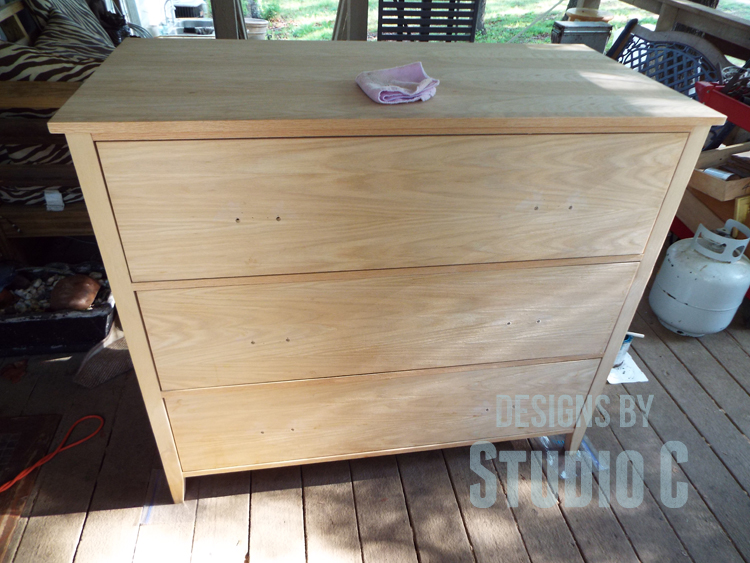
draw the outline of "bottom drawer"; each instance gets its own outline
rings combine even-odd
[[[473,441],[502,439],[527,433],[543,434],[548,426],[550,394],[555,396],[555,428],[560,431],[556,402],[561,395],[579,396],[587,393],[599,363],[597,359],[546,364],[485,366],[369,375],[179,391],[164,393],[183,472],[195,472],[226,468],[293,463],[336,457],[351,457],[385,451]],[[519,414],[520,422],[530,426],[519,428],[514,424],[499,427],[497,423],[497,395],[528,395],[519,405],[528,412]],[[533,395],[543,395],[545,402],[538,405],[546,414],[547,424],[539,428],[532,423],[541,419],[530,404]]]

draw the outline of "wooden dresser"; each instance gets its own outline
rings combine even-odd
[[[521,398],[511,426],[497,425],[496,395],[598,395],[633,315],[710,125],[724,122],[722,116],[582,46],[127,40],[51,121],[51,132],[66,133],[127,336],[139,381],[174,499],[182,500],[186,476],[425,449],[562,432],[576,449],[585,431],[586,415],[553,428],[532,426],[530,399]],[[427,72],[442,81],[432,101],[381,107],[368,99],[353,82],[358,72],[422,61]]]

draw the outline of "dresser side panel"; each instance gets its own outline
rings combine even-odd
[[[118,313],[127,336],[129,349],[172,496],[175,502],[182,502],[184,495],[184,480],[170,424],[162,397],[148,341],[136,297],[131,287],[127,263],[121,246],[119,234],[111,206],[96,149],[90,135],[82,134],[67,134],[67,140],[81,186],[111,287],[116,300]]]
[[[651,233],[643,256],[613,330],[603,357],[592,384],[589,394],[596,398],[603,390],[616,357],[632,321],[647,285],[684,193],[710,129],[706,126],[699,126],[692,131],[681,155],[656,221]],[[574,431],[566,437],[566,447],[574,450],[578,449],[585,433],[590,417],[581,415]]]

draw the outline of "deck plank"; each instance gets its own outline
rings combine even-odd
[[[624,451],[610,426],[601,428],[593,424],[586,434],[596,450],[610,452],[610,506],[634,548],[639,559],[644,563],[689,563],[691,559],[669,520],[662,511],[656,500],[659,494],[658,481],[644,479],[644,496],[642,504],[635,508],[623,508],[617,500],[615,492],[616,458]],[[655,447],[655,451],[647,452],[647,443],[639,444],[636,450],[644,456],[644,465],[649,465],[643,472],[658,466],[660,442],[651,429],[651,442]],[[610,397],[611,405],[607,410],[613,418],[610,424],[618,424],[619,408],[618,402],[620,393],[626,393],[620,385],[607,385],[604,392]],[[735,557],[738,555],[707,509],[703,506],[706,517],[712,521],[714,531],[722,536],[726,546]],[[689,494],[694,502],[702,502],[693,489]],[[653,491],[648,485],[657,486]],[[703,556],[709,556],[709,553],[699,553]]]
[[[243,472],[214,475],[197,478],[199,489],[191,563],[243,563],[248,552],[250,504],[251,472]]]
[[[46,373],[38,383],[25,409],[25,414],[40,413],[62,413],[63,417],[52,445],[56,448],[72,424],[82,416],[90,414],[99,414],[105,418],[104,428],[97,436],[69,451],[63,452],[40,469],[37,492],[14,562],[19,563],[45,561],[45,563],[69,563],[73,560],[112,428],[114,415],[121,396],[123,379],[118,378],[96,389],[83,390],[72,385],[68,374],[51,377]],[[84,436],[97,426],[95,422],[88,421],[72,436],[73,440]]]
[[[738,344],[747,354],[750,354],[750,330],[743,325],[743,319],[748,313],[747,308],[743,306],[735,317],[733,321],[726,330],[726,331]]]
[[[644,480],[651,491],[660,491],[660,455],[662,444],[668,441],[681,441],[688,449],[688,462],[681,464],[672,463],[674,479],[689,484],[687,504],[681,508],[670,509],[663,506],[660,496],[656,497],[662,509],[695,561],[738,561],[742,558],[735,554],[735,550],[746,558],[750,558],[750,538],[747,533],[747,524],[750,520],[750,500],[711,448],[666,391],[637,352],[632,352],[633,359],[649,378],[649,382],[624,385],[628,394],[654,395],[648,419],[649,426],[645,429],[640,421],[632,427],[622,428],[616,420],[611,427],[623,448],[640,452],[644,458]],[[609,406],[614,410],[618,404]],[[725,539],[728,534],[731,544]]]
[[[692,375],[697,382],[725,413],[744,435],[750,436],[750,411],[747,407],[750,400],[747,393],[738,383],[696,338],[681,336],[676,334],[662,326],[645,301],[639,309],[640,316]],[[750,460],[750,446],[747,453]],[[746,363],[750,364],[750,357]]]
[[[301,471],[299,466],[294,466],[253,472],[251,505],[249,559],[250,563],[264,563],[274,561],[282,561],[286,563],[305,563],[306,555],[306,544],[304,528],[303,499],[301,480]]]
[[[727,331],[704,336],[699,339],[702,344],[713,356],[732,376],[737,382],[746,392],[750,393],[750,357],[737,342]]]
[[[549,508],[538,508],[533,504],[531,494],[531,469],[530,458],[527,452],[527,461],[519,464],[518,487],[518,506],[511,509],[513,513],[532,563],[550,563],[560,561],[568,563],[583,563],[583,559],[573,536],[560,510],[559,501]],[[496,458],[495,465],[507,499],[508,492],[507,464],[500,463]],[[498,450],[504,449],[511,450],[516,448],[528,451],[530,449],[526,440],[498,444]],[[543,476],[541,485],[546,495],[555,495]]]
[[[185,502],[180,504],[173,504],[162,466],[157,463],[151,473],[148,496],[148,503],[142,511],[133,563],[190,563],[196,516],[198,484],[197,480],[188,480],[186,484]]]
[[[304,497],[305,526],[307,538],[307,563],[362,563],[362,550],[360,544],[353,493],[352,481],[348,461],[338,461],[329,463],[302,466],[302,474]]]
[[[514,518],[498,482],[496,502],[490,508],[477,508],[470,502],[470,488],[472,484],[480,482],[479,478],[470,468],[470,447],[445,449],[443,452],[469,538],[474,551],[477,563],[526,563],[530,561]],[[496,470],[492,462],[483,461],[483,465],[496,475]]]
[[[416,549],[396,459],[392,456],[350,460],[357,520],[364,563],[418,563]]]
[[[32,395],[37,383],[43,374],[47,377],[61,377],[72,371],[71,365],[65,361],[49,362],[54,357],[46,356],[35,356],[30,358],[26,375],[17,383],[13,383],[8,380],[0,378],[0,415],[5,416],[15,416],[53,413],[62,414],[68,403],[64,407],[45,411],[41,409],[34,410],[33,406],[27,412],[27,404]],[[8,543],[2,551],[3,555],[2,563],[7,563],[13,560],[28,522],[28,516],[39,488],[36,482],[27,499],[24,513],[19,516],[13,516],[14,522],[6,522],[6,529],[12,525],[14,529]],[[0,359],[0,365],[4,365],[23,358],[14,357]],[[35,402],[43,404],[41,392]],[[63,393],[63,397],[71,398],[70,394]]]
[[[608,505],[601,506],[599,497],[602,492],[596,479],[592,477],[592,492],[591,501],[583,506],[572,506],[566,500],[567,491],[565,481],[561,476],[559,480],[558,495],[561,510],[582,555],[586,561],[595,561],[599,563],[638,563],[639,560],[627,536]]]
[[[595,494],[590,507],[572,509],[559,502],[547,510],[533,506],[530,496],[530,463],[520,464],[519,507],[508,508],[504,494],[508,486],[504,464],[492,463],[499,480],[497,503],[489,509],[476,509],[469,501],[469,487],[480,480],[470,469],[467,448],[456,449],[189,479],[186,504],[172,505],[160,469],[153,472],[151,462],[158,464],[151,433],[133,376],[121,377],[95,390],[78,389],[69,379],[75,363],[31,357],[29,372],[15,387],[0,381],[0,407],[12,414],[63,413],[60,435],[80,414],[105,413],[110,435],[101,445],[87,444],[66,453],[39,474],[33,504],[19,526],[11,547],[17,562],[38,561],[88,563],[94,561],[201,563],[205,561],[264,561],[373,563],[486,562],[628,561],[657,562],[718,561],[732,563],[750,560],[750,499],[738,481],[750,468],[745,462],[745,412],[750,412],[750,357],[743,345],[750,347],[750,331],[734,326],[731,331],[694,340],[680,339],[637,316],[633,328],[649,337],[634,344],[634,358],[651,380],[647,383],[608,387],[610,427],[589,429],[588,437],[597,448],[611,452],[612,488],[616,456],[624,449],[637,451],[643,456],[646,497],[637,509],[620,508],[613,491],[611,508],[599,509]],[[673,479],[688,482],[688,503],[678,510],[665,507],[660,497],[660,454],[663,441],[678,440],[688,445],[689,463],[673,465]],[[621,393],[654,394],[649,426],[620,427],[617,399]],[[527,440],[515,445],[528,450]],[[514,448],[506,442],[497,448]],[[152,490],[158,494],[152,507]]]
[[[26,374],[18,382],[14,383],[4,378],[0,378],[0,416],[5,416],[9,417],[21,415],[42,373],[46,373],[49,367],[44,364],[49,361],[49,357],[45,356],[38,356],[30,359]],[[0,369],[7,365],[23,358],[12,357],[14,358],[0,358]],[[64,364],[60,364],[60,368],[65,368]]]
[[[150,476],[156,453],[154,440],[134,372],[127,375],[122,398],[118,407],[111,436],[76,553],[75,563],[130,563],[133,559],[139,528],[141,512],[146,499]]]
[[[397,456],[407,506],[415,535],[415,542],[421,563],[474,563],[472,551],[450,480],[445,462],[439,450],[401,455]]]
[[[645,334],[646,338],[633,343],[633,347],[658,381],[710,445],[713,450],[745,491],[750,491],[750,443],[732,422],[726,414],[719,409],[714,401],[697,382],[693,376],[657,335],[641,314],[637,314],[633,321],[633,330]]]

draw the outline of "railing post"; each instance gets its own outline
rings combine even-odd
[[[678,9],[677,8],[666,3],[662,3],[658,19],[655,27],[655,31],[671,31],[674,27],[678,13]]]
[[[368,0],[339,0],[337,14],[332,39],[335,40],[367,40]]]

